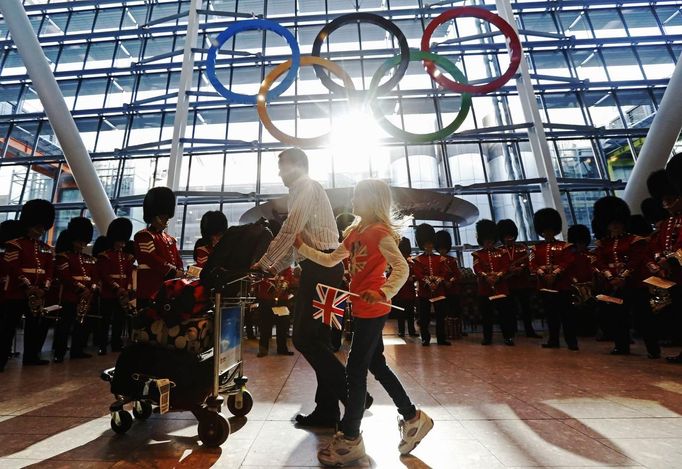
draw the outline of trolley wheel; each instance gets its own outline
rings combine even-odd
[[[133,408],[133,415],[136,419],[141,420],[146,420],[151,416],[152,412],[152,406],[150,402],[146,401],[135,401]]]
[[[234,416],[241,417],[247,415],[253,407],[253,398],[251,394],[247,389],[242,392],[242,400],[240,408],[237,405],[237,395],[233,394],[229,395],[227,401],[227,406],[230,411]]]
[[[218,447],[226,441],[230,433],[230,424],[226,417],[221,414],[216,412],[206,411],[202,415],[199,421],[198,428],[198,434],[201,441],[208,447]]]
[[[111,427],[113,431],[119,434],[123,434],[127,432],[131,427],[133,422],[133,417],[127,411],[121,410],[113,413],[111,420]]]

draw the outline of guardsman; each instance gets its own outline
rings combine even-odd
[[[664,313],[670,320],[673,342],[678,344],[682,343],[682,291],[682,181],[682,154],[676,154],[668,163],[665,170],[666,178],[665,182],[661,180],[659,184],[648,184],[650,193],[664,208],[668,212],[668,216],[658,224],[658,229],[652,238],[651,244],[656,268],[652,268],[652,273],[676,284],[666,292],[669,304]],[[682,353],[676,356],[667,357],[668,361],[674,363],[682,363]]]
[[[209,256],[228,228],[228,222],[226,217],[222,211],[209,211],[203,215],[200,223],[201,239],[203,242],[198,244],[195,251],[196,255],[195,261],[197,267],[203,268],[208,260]]]
[[[545,348],[560,348],[560,331],[563,326],[564,339],[570,351],[578,351],[576,318],[571,314],[570,301],[570,295],[571,281],[568,270],[573,260],[573,255],[567,243],[556,239],[562,230],[562,220],[559,212],[551,208],[545,208],[536,212],[533,219],[536,233],[545,240],[531,247],[530,262],[530,270],[537,275],[539,293],[547,318],[549,333],[549,340],[541,346]]]
[[[449,316],[460,318],[461,321],[459,294],[460,292],[459,283],[461,279],[461,273],[457,259],[449,254],[452,248],[452,238],[449,232],[445,230],[436,231],[435,242],[435,249],[444,260],[448,272],[444,283],[447,305],[447,311]]]
[[[529,338],[543,338],[535,332],[533,324],[533,314],[530,303],[531,286],[530,282],[529,261],[529,250],[527,245],[515,242],[518,236],[518,228],[514,221],[510,219],[504,219],[497,222],[497,227],[501,245],[500,250],[509,258],[510,266],[508,278],[508,282],[510,291],[510,302],[514,308],[518,308],[519,315],[523,322],[525,335]]]
[[[124,251],[125,246],[132,234],[133,226],[130,220],[126,218],[117,218],[111,222],[107,230],[106,239],[109,247],[97,256],[97,266],[102,285],[100,307],[100,313],[102,317],[97,337],[98,355],[106,355],[109,341],[109,329],[111,325],[111,351],[116,352],[121,351],[123,344],[122,336],[127,315],[130,307],[129,303],[134,294],[132,286],[134,263],[134,256]]]
[[[263,357],[269,354],[269,345],[272,334],[273,322],[276,328],[277,355],[293,355],[293,352],[289,351],[287,344],[287,340],[290,322],[290,316],[288,312],[288,307],[290,303],[291,286],[293,282],[293,270],[288,267],[271,278],[264,278],[255,285],[256,296],[258,303],[259,332],[260,332],[258,357]]]
[[[605,296],[598,297],[602,311],[614,341],[613,355],[626,355],[630,353],[631,308],[637,303],[637,288],[643,288],[639,274],[646,264],[647,252],[647,239],[628,233],[628,223],[630,219],[630,210],[626,202],[614,196],[608,196],[600,199],[594,204],[593,221],[594,231],[598,238],[595,250],[597,272],[601,280],[600,288]]]
[[[584,335],[594,335],[596,328],[596,324],[594,312],[594,291],[595,257],[588,249],[591,241],[591,234],[587,226],[580,224],[569,226],[567,236],[569,250],[572,255],[573,260],[566,273],[571,282],[571,310],[576,319],[577,329]]]
[[[22,234],[22,226],[20,220],[5,220],[0,225],[0,310],[6,311],[5,298],[5,292],[8,286],[9,278],[5,261],[5,243],[14,239],[19,238]],[[0,317],[0,331],[2,331],[2,317]],[[6,353],[3,348],[0,353]],[[8,352],[8,357],[11,357],[11,352]],[[0,367],[0,372],[5,369]],[[2,362],[4,367],[4,362]]]
[[[431,305],[433,305],[436,317],[436,333],[438,345],[452,345],[446,338],[445,321],[447,309],[445,282],[448,277],[448,267],[443,257],[434,253],[435,241],[435,230],[431,225],[424,223],[416,227],[416,240],[419,247],[424,252],[414,259],[414,269],[415,277],[418,283],[418,299],[419,323],[422,345],[429,346],[431,337],[429,330]]]
[[[397,306],[404,308],[404,311],[398,311],[398,337],[405,337],[405,323],[407,323],[407,332],[410,337],[418,337],[415,327],[415,314],[416,294],[414,270],[414,262],[411,255],[412,246],[410,241],[407,237],[402,237],[398,246],[401,253],[406,260],[410,269],[408,279],[398,292],[393,299],[393,303]]]
[[[144,199],[143,206],[143,218],[148,226],[134,235],[135,253],[138,264],[137,287],[137,308],[143,308],[149,305],[153,297],[167,279],[171,279],[183,275],[183,264],[179,253],[176,239],[165,232],[169,221],[175,214],[175,195],[172,190],[166,187],[156,187],[149,190]]]
[[[49,362],[40,358],[47,331],[47,322],[41,316],[44,299],[52,281],[54,264],[53,248],[40,240],[53,225],[55,216],[54,206],[47,200],[35,199],[25,203],[21,210],[22,236],[7,242],[4,256],[5,266],[8,277],[4,308],[0,325],[0,371],[4,368],[10,352],[16,328],[22,316],[25,317],[23,365],[43,365]]]
[[[59,319],[55,325],[54,346],[54,363],[62,363],[66,354],[69,335],[72,337],[69,352],[72,359],[89,358],[93,356],[84,351],[91,328],[89,316],[97,298],[100,282],[96,258],[83,252],[92,239],[93,235],[93,225],[89,218],[81,217],[75,217],[70,220],[65,233],[59,236],[66,236],[64,243],[71,248],[60,253],[57,259],[56,274],[61,284],[61,304],[62,308]]]
[[[514,346],[514,321],[515,315],[513,310],[510,306],[508,277],[509,269],[509,258],[502,250],[495,247],[499,237],[496,224],[491,220],[483,219],[476,223],[477,242],[481,248],[473,253],[473,269],[478,279],[479,311],[481,315],[483,327],[483,338],[482,345],[488,345],[492,344],[493,327],[495,311],[497,310],[505,344],[509,346]]]

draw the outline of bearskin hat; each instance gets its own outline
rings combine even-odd
[[[594,203],[593,218],[596,233],[597,230],[603,236],[608,235],[608,228],[611,223],[618,222],[623,224],[627,228],[629,224],[631,213],[627,204],[624,200],[614,196],[607,196],[601,198]]]
[[[435,233],[435,249],[439,251],[444,250],[448,252],[452,249],[452,238],[449,232],[445,230],[441,230]]]
[[[92,223],[89,218],[81,217],[73,217],[69,222],[67,228],[72,239],[72,241],[82,241],[88,243],[92,242],[93,233],[94,229]]]
[[[18,220],[10,219],[12,220],[6,220],[0,223],[0,245],[1,245],[8,241],[21,237],[24,233],[24,228],[21,222]]]
[[[497,225],[491,220],[485,219],[481,219],[476,224],[476,236],[478,244],[482,246],[485,241],[497,242],[499,238],[498,235]]]
[[[662,169],[657,171],[652,172],[647,179],[647,186],[650,196],[661,201],[664,197],[674,197],[679,195],[678,190],[674,187],[665,170]]]
[[[639,214],[635,214],[630,217],[628,225],[630,233],[638,236],[645,237],[649,236],[653,231],[652,225],[648,222],[644,216]]]
[[[72,238],[69,233],[67,229],[60,232],[55,243],[55,253],[58,254],[72,251]]]
[[[513,220],[509,219],[505,219],[498,221],[497,226],[498,233],[501,241],[505,239],[503,238],[510,236],[514,238],[514,241],[518,236],[518,230],[517,226]]]
[[[669,212],[663,207],[661,199],[650,198],[644,199],[640,205],[640,209],[644,217],[650,224],[654,225],[659,222],[666,219],[670,216]]]
[[[115,219],[110,223],[108,227],[106,236],[110,243],[118,241],[123,242],[127,242],[130,238],[132,234],[133,227],[132,223],[128,218],[120,217]]]
[[[541,236],[545,231],[550,230],[554,235],[558,235],[561,231],[563,225],[561,217],[558,211],[552,208],[543,208],[536,212],[533,217],[533,221],[536,233]]]
[[[224,213],[220,211],[208,211],[202,216],[200,224],[201,237],[207,239],[212,236],[224,233],[228,227],[228,222]]]
[[[26,202],[21,209],[20,220],[23,224],[25,228],[30,228],[41,224],[47,232],[53,225],[55,217],[55,209],[53,204],[46,200],[42,199],[34,199]]]
[[[107,236],[99,236],[95,241],[92,248],[92,256],[96,257],[100,254],[109,249],[111,245],[110,241]]]
[[[591,234],[589,228],[586,226],[581,224],[571,225],[568,229],[567,236],[568,242],[572,244],[580,244],[589,245],[591,238]]]
[[[411,250],[412,248],[411,243],[409,238],[403,237],[402,237],[399,242],[398,247],[401,253],[404,257],[409,257],[411,254]]]
[[[423,250],[425,245],[429,243],[435,244],[435,231],[432,225],[426,223],[422,223],[416,227],[416,241],[419,248]]]
[[[150,189],[145,196],[143,203],[143,218],[146,223],[151,223],[154,217],[162,215],[166,215],[171,219],[175,213],[175,206],[176,202],[175,198],[175,194],[170,188],[161,186]]]
[[[665,170],[669,180],[676,189],[678,193],[682,194],[682,153],[678,153],[671,158],[668,162]]]
[[[355,219],[355,215],[347,212],[343,212],[336,216],[336,223],[338,232],[341,234],[353,223]]]

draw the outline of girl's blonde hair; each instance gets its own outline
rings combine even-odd
[[[392,230],[396,243],[401,239],[401,231],[410,223],[411,217],[405,217],[395,210],[391,190],[387,183],[382,180],[376,179],[367,179],[359,182],[355,187],[353,197],[357,199],[361,198],[366,204],[376,221],[384,224]],[[359,225],[362,221],[360,216],[356,216],[354,221],[343,233],[344,237]]]

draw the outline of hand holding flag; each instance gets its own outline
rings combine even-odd
[[[317,299],[313,299],[313,307],[314,309],[313,318],[322,320],[323,324],[342,329],[341,322],[344,315],[344,308],[342,304],[351,296],[361,298],[369,292],[365,292],[361,295],[329,286],[324,284],[318,283],[316,287]],[[388,306],[403,311],[405,309],[386,302],[380,301],[376,301],[376,303]],[[371,296],[380,296],[377,294]],[[375,301],[379,298],[373,298]]]
[[[345,311],[343,303],[348,299],[351,293],[340,290],[319,283],[316,285],[317,299],[313,299],[313,306],[314,310],[313,315],[313,319],[321,319],[323,324],[342,330],[341,322]]]

